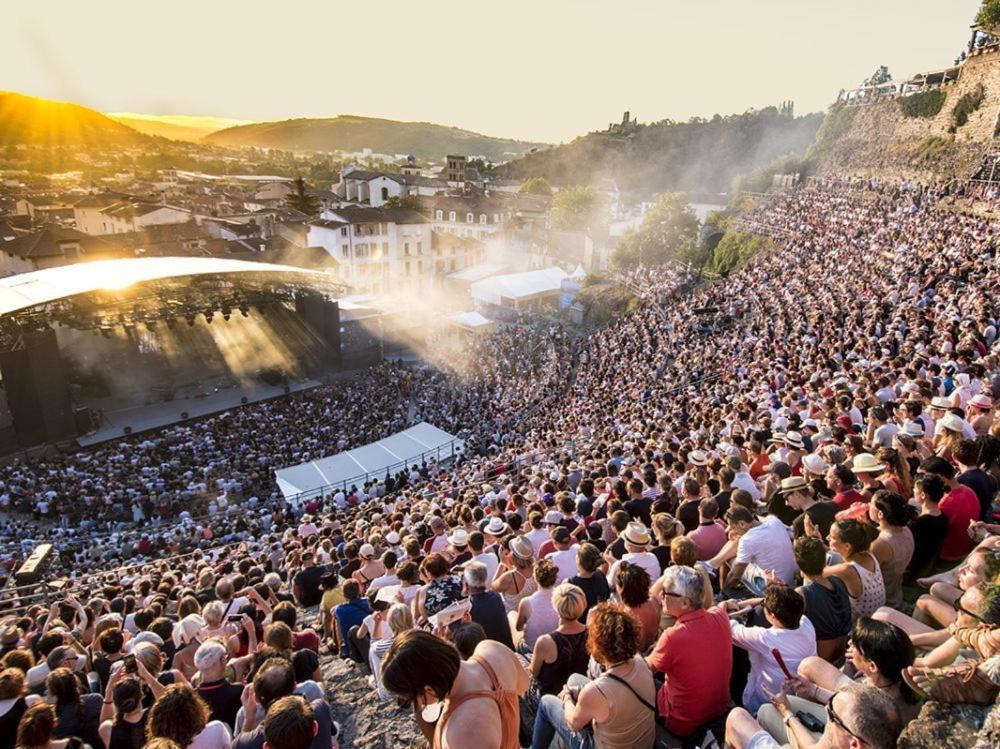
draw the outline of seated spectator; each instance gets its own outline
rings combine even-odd
[[[210,708],[209,720],[220,721],[226,724],[231,730],[234,726],[236,715],[241,705],[240,699],[244,688],[242,684],[232,684],[225,677],[228,660],[228,655],[225,647],[219,640],[213,639],[203,643],[195,653],[194,662],[198,670],[197,693]]]
[[[785,680],[785,674],[772,653],[774,649],[779,650],[788,669],[793,673],[804,658],[817,655],[815,631],[809,619],[804,615],[805,605],[803,598],[793,590],[781,585],[772,584],[767,587],[763,601],[763,615],[770,627],[745,625],[735,620],[731,621],[733,643],[749,652],[750,662],[750,672],[742,698],[744,707],[752,713],[756,713],[760,706],[768,702],[768,693],[776,694]],[[726,600],[724,604],[727,611],[745,610],[746,601]]]
[[[663,575],[663,611],[675,620],[675,624],[664,631],[646,660],[653,673],[662,673],[664,680],[657,697],[658,715],[665,720],[666,728],[677,737],[686,738],[700,727],[725,713],[729,704],[729,685],[732,669],[732,634],[726,610],[722,607],[704,608],[704,577],[690,566],[672,566]]]
[[[102,691],[106,689],[112,666],[120,660],[125,647],[125,638],[121,630],[115,627],[103,631],[97,639],[98,650],[93,655],[91,661],[93,670],[97,673],[100,680],[100,687]]]
[[[650,596],[651,580],[645,569],[629,562],[623,561],[618,565],[615,581],[615,592],[618,599],[635,619],[639,627],[639,652],[645,654],[656,640],[659,633],[660,615],[660,604]]]
[[[871,545],[871,553],[879,564],[885,589],[885,605],[898,609],[903,601],[903,578],[914,552],[914,538],[908,524],[916,514],[912,507],[899,494],[886,491],[878,491],[873,496],[869,508],[869,519],[879,528],[879,533]]]
[[[46,691],[47,701],[55,707],[57,720],[53,736],[57,739],[76,737],[92,747],[99,747],[100,738],[98,732],[102,702],[100,694],[92,693],[82,693],[80,682],[71,670],[64,668],[59,668],[49,674],[46,680]]]
[[[160,738],[170,739],[185,749],[228,749],[232,738],[230,730],[226,724],[216,720],[210,720],[210,708],[200,696],[187,684],[177,684],[169,687],[157,698],[149,712],[146,728],[147,739]]]
[[[319,637],[313,629],[307,628],[300,631],[296,631],[298,612],[294,604],[287,602],[280,602],[272,609],[272,621],[280,621],[289,626],[293,634],[293,650],[308,649],[319,652]]]
[[[382,701],[388,701],[391,697],[381,681],[381,665],[386,654],[397,637],[403,633],[412,629],[414,625],[410,607],[404,604],[396,603],[391,606],[385,614],[385,619],[388,626],[389,636],[373,641],[369,651],[369,665],[372,673],[371,682]],[[505,616],[502,620],[506,628],[506,620]]]
[[[617,560],[612,563],[609,572],[609,580],[615,580],[618,567],[623,563],[628,563],[639,566],[645,570],[650,580],[654,580],[659,577],[661,570],[659,561],[655,554],[648,550],[651,540],[648,529],[639,522],[630,522],[621,535],[625,543],[625,553]]]
[[[913,551],[906,575],[907,581],[913,581],[928,574],[936,564],[947,533],[948,525],[947,517],[941,512],[939,505],[947,490],[943,480],[934,474],[926,474],[917,477],[914,483],[913,494],[919,508],[919,515],[909,521],[909,525],[913,538]]]
[[[956,474],[954,465],[948,461],[936,456],[924,460],[920,465],[918,474],[934,474],[940,476],[948,492],[940,502],[940,510],[948,518],[948,530],[939,555],[942,562],[955,562],[963,558],[971,549],[972,541],[968,533],[969,525],[980,518],[981,509],[978,498],[972,489],[957,482],[955,478]]]
[[[554,631],[558,625],[558,616],[552,601],[553,588],[556,584],[558,573],[557,566],[546,558],[534,563],[534,577],[539,590],[520,601],[517,612],[509,614],[513,636],[518,651],[525,655],[530,655],[539,636]]]
[[[561,695],[544,695],[539,703],[532,734],[531,749],[548,749],[556,734],[569,747],[607,746],[652,749],[655,739],[655,710],[656,692],[651,670],[638,654],[639,632],[635,620],[622,606],[605,601],[592,610],[588,626],[588,650],[592,658],[605,669],[603,674],[593,682],[578,674],[571,675]]]
[[[502,595],[507,613],[516,612],[520,601],[534,593],[538,588],[534,575],[534,554],[531,542],[525,537],[515,537],[510,540],[508,550],[501,553],[501,564],[491,588]]]
[[[876,610],[885,604],[885,588],[880,566],[870,551],[871,544],[878,532],[870,524],[856,520],[840,520],[832,526],[829,538],[831,550],[837,553],[845,561],[825,567],[824,575],[840,578],[845,584],[850,596],[852,613],[855,618],[873,615]]]
[[[297,745],[297,749],[329,749],[332,738],[337,732],[328,704],[322,699],[309,699],[295,693],[296,685],[293,668],[287,660],[280,658],[270,658],[261,665],[250,684],[245,689],[242,700],[244,717],[232,743],[232,749],[263,749],[266,738],[267,722],[274,708],[285,700],[292,699],[310,707],[316,723],[315,733],[310,733],[310,742]]]
[[[17,733],[17,728],[21,718],[30,706],[41,700],[40,696],[28,694],[23,670],[6,666],[0,673],[0,749],[14,749],[14,738]]]
[[[488,638],[501,643],[513,650],[514,646],[503,600],[499,594],[491,590],[487,590],[487,583],[489,576],[489,571],[485,564],[470,561],[465,566],[463,573],[466,595],[470,599],[472,607],[470,612],[471,620],[482,626]]]
[[[795,695],[820,704],[827,704],[831,695],[852,681],[879,688],[886,692],[894,702],[904,724],[915,717],[919,709],[919,698],[904,680],[904,671],[914,663],[914,649],[903,631],[894,625],[868,618],[861,618],[855,623],[847,656],[848,663],[842,671],[823,659],[807,658],[798,667],[799,682],[795,684]],[[852,678],[844,673],[848,667],[857,675]],[[774,710],[769,705],[765,705],[761,712]],[[762,716],[758,714],[758,720],[767,725]]]
[[[577,546],[573,544],[570,533],[565,527],[560,525],[552,529],[552,541],[555,549],[544,557],[557,567],[556,585],[561,583],[577,574],[576,554]]]
[[[554,607],[559,617],[558,627],[550,633],[544,634],[537,639],[530,660],[529,671],[538,683],[541,694],[556,694],[561,691],[570,675],[574,673],[585,674],[589,659],[586,646],[587,628],[578,621],[586,607],[586,597],[581,589],[571,583],[563,583],[555,588],[552,599]]]
[[[809,713],[826,721],[824,730],[819,740],[805,728],[788,699],[781,692],[774,698],[775,709],[784,722],[779,724],[784,730],[771,734],[744,709],[736,708],[727,717],[725,737],[726,745],[735,749],[777,749],[794,738],[794,745],[802,749],[810,749],[815,746],[845,749],[861,746],[871,749],[895,749],[903,725],[893,702],[882,690],[859,684],[849,684],[832,696],[823,709],[809,709]]]
[[[698,527],[686,534],[698,547],[698,559],[702,561],[710,559],[720,552],[728,539],[726,525],[718,520],[719,506],[714,498],[706,498],[700,502],[698,507],[699,515]]]
[[[372,612],[367,600],[361,597],[360,588],[356,581],[349,580],[342,585],[345,601],[334,609],[334,642],[341,658],[350,658],[350,645],[348,639],[348,634],[351,628],[360,625],[365,617]]]
[[[441,553],[433,552],[426,557],[421,565],[421,574],[426,583],[425,587],[418,592],[414,600],[414,617],[416,621],[423,622],[433,615],[446,608],[462,598],[462,585],[460,580],[451,574],[451,567],[447,559]]]
[[[427,720],[437,713],[436,725],[421,724],[426,738],[441,749],[458,749],[472,745],[495,746],[501,749],[517,749],[519,722],[518,699],[528,688],[528,674],[515,654],[504,646],[489,640],[481,641],[468,661],[461,660],[456,649],[433,634],[419,630],[410,630],[399,636],[386,655],[381,669],[384,687],[399,699],[413,705],[415,714]],[[469,693],[486,699],[468,699]]]
[[[788,529],[777,516],[769,515],[759,521],[749,510],[741,506],[732,506],[727,514],[730,533],[739,538],[736,554],[723,587],[731,587],[741,581],[753,592],[762,592],[765,585],[765,571],[770,570],[787,585],[792,584],[796,567]]]
[[[845,583],[840,578],[824,574],[827,550],[820,539],[810,536],[804,536],[796,540],[793,548],[796,560],[804,582],[797,590],[805,602],[805,613],[814,627],[817,640],[817,653],[819,657],[831,663],[839,661],[845,651],[852,624],[852,611],[850,597]]]
[[[106,717],[112,714],[107,710],[106,695],[104,708],[101,713],[101,723],[99,729],[99,735],[106,749],[141,749],[146,741],[145,730],[148,714],[147,709],[143,705],[143,689],[140,680],[131,676],[115,680],[109,687],[110,696],[113,707],[113,717]]]
[[[586,542],[578,545],[577,554],[577,562],[578,574],[566,581],[578,587],[585,593],[587,604],[580,617],[580,622],[585,624],[588,612],[596,605],[610,598],[610,589],[606,578],[600,567],[603,562],[600,550],[592,543]]]

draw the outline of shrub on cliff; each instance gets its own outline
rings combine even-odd
[[[977,110],[978,110],[985,98],[985,90],[981,82],[974,90],[963,95],[956,104],[952,112],[952,122],[948,132],[954,133],[967,122],[970,115]]]
[[[933,90],[913,94],[902,97],[898,100],[901,109],[904,115],[909,118],[930,118],[936,116],[942,109],[946,96],[945,92],[940,90]]]

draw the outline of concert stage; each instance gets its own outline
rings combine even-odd
[[[315,386],[345,368],[356,368],[379,358],[382,348],[371,321],[341,320],[338,301],[348,289],[328,273],[281,265],[205,257],[172,257],[84,262],[0,279],[0,369],[7,406],[0,400],[0,454],[77,439],[81,445],[88,445],[256,401]]]

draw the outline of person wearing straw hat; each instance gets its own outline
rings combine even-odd
[[[838,512],[837,507],[833,502],[817,500],[809,483],[803,476],[793,476],[782,480],[779,492],[788,507],[800,513],[792,523],[793,532],[795,539],[807,534],[807,523],[820,531],[822,537],[826,538]]]
[[[861,452],[855,455],[852,461],[851,470],[861,484],[860,492],[866,501],[870,499],[873,493],[883,488],[877,478],[880,473],[885,470],[885,466],[879,462],[873,454]]]
[[[649,574],[650,580],[654,581],[660,577],[661,569],[658,559],[649,549],[652,539],[649,529],[641,523],[633,521],[629,523],[621,534],[626,551],[620,560],[614,562],[609,571],[608,580],[613,582],[621,562],[627,562],[641,567]]]
[[[994,418],[993,410],[994,402],[992,397],[984,393],[979,393],[971,398],[968,404],[968,418],[969,424],[977,436],[982,436],[988,434],[994,422]]]
[[[456,528],[448,538],[448,547],[444,555],[450,557],[450,562],[452,566],[457,566],[462,565],[471,560],[473,555],[469,548],[469,532],[463,528]]]
[[[508,612],[516,611],[519,601],[537,591],[537,583],[534,578],[533,566],[535,555],[531,542],[523,536],[514,536],[509,541],[508,548],[501,552],[501,565],[491,587],[495,591],[501,594],[504,600],[505,608]]]

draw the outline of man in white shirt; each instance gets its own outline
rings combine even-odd
[[[769,515],[760,520],[747,508],[737,505],[729,509],[727,516],[729,531],[739,536],[737,552],[724,586],[730,587],[740,581],[757,594],[762,594],[764,589],[764,572],[770,571],[787,585],[793,585],[796,567],[789,528],[776,516]]]
[[[547,555],[546,559],[555,564],[558,570],[556,585],[560,584],[569,578],[578,574],[577,557],[577,545],[571,543],[570,532],[564,527],[560,526],[553,530],[552,539],[557,550]]]
[[[469,535],[469,548],[473,556],[471,561],[483,564],[486,568],[486,589],[490,588],[499,565],[499,559],[497,555],[494,551],[484,551],[485,545],[485,537],[482,532],[476,531]]]
[[[619,561],[615,561],[609,570],[608,583],[613,589],[617,572],[622,562],[627,562],[642,567],[649,574],[651,582],[659,579],[661,573],[658,559],[648,548],[651,542],[651,537],[648,529],[641,522],[629,522],[622,534],[626,552]]]

